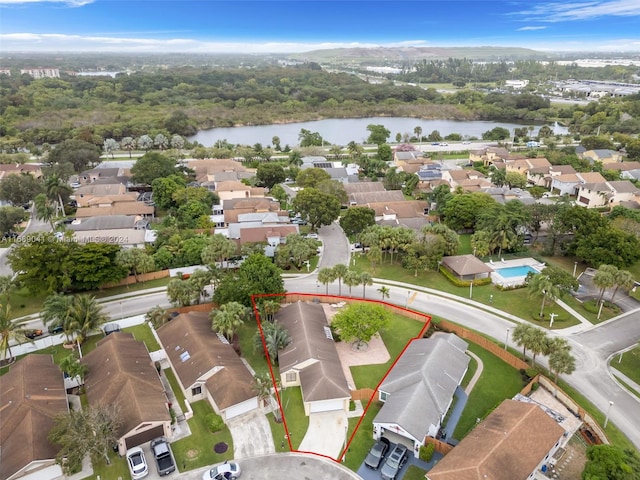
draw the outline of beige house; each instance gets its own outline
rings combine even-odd
[[[279,352],[278,358],[282,388],[300,386],[306,415],[320,412],[341,410],[348,411],[351,394],[323,308],[321,304],[298,302],[282,307],[275,316],[276,321],[287,329],[292,342],[287,347]]]
[[[78,208],[76,212],[77,219],[99,216],[124,215],[132,216],[154,217],[155,207],[148,205],[141,201],[131,201],[126,198],[112,197],[108,197],[108,201],[101,204]]]
[[[94,350],[83,357],[82,362],[89,368],[85,380],[85,387],[89,405],[116,405],[121,416],[121,424],[119,431],[118,448],[120,455],[124,455],[127,449],[140,445],[160,436],[172,438],[171,420],[167,396],[157,371],[144,343],[135,339],[130,333],[116,332],[109,335],[99,342]]]
[[[157,333],[186,399],[191,403],[200,400],[207,400],[216,412],[225,421],[258,408],[258,399],[253,388],[254,382],[253,375],[234,349],[224,337],[212,331],[208,312],[187,312],[179,315],[158,329]]]
[[[576,195],[579,186],[588,183],[599,183],[606,182],[606,180],[599,172],[587,172],[583,173],[571,173],[554,176],[551,180],[551,190],[559,195]]]
[[[7,177],[8,175],[17,174],[15,175],[26,174],[30,174],[37,178],[43,177],[42,176],[41,166],[38,164],[16,164],[0,164],[0,180]]]
[[[432,468],[426,475],[427,480],[476,480],[480,479],[503,480],[531,480],[552,457],[555,452],[561,445],[565,430],[538,405],[507,399],[500,404],[489,416],[480,423],[449,453]]]
[[[366,206],[367,204],[385,202],[396,202],[404,200],[404,196],[401,190],[391,190],[389,191],[383,190],[381,191],[370,191],[356,192],[348,194],[349,204],[351,206]]]
[[[583,206],[587,208],[610,207],[616,206],[622,202],[630,202],[640,200],[640,190],[627,179],[622,181],[608,181],[596,183],[588,183],[579,186],[576,201],[576,205]]]
[[[505,148],[499,147],[487,147],[477,150],[471,150],[469,153],[469,162],[483,162],[484,166],[494,165],[497,162],[502,162],[508,158],[510,154]]]
[[[547,168],[551,167],[551,163],[546,158],[541,157],[537,158],[528,158],[513,160],[507,160],[505,163],[505,168],[507,173],[512,172],[518,173],[527,176],[527,172],[531,169],[537,169],[542,167]]]
[[[583,158],[588,159],[592,163],[598,161],[604,164],[622,162],[624,156],[619,152],[608,149],[596,149],[594,150],[589,150],[585,151],[582,155]]]
[[[553,178],[562,175],[575,174],[576,172],[574,168],[570,165],[551,165],[547,166],[529,168],[526,175],[528,184],[531,185],[540,186],[546,188],[551,188]]]
[[[233,180],[227,180],[225,181],[215,182],[215,187],[213,191],[216,193],[221,200],[235,199],[242,198],[265,197],[266,189],[262,187],[251,187],[239,181]]]
[[[132,202],[137,201],[139,194],[136,192],[130,192],[126,193],[122,193],[102,195],[96,194],[76,194],[75,199],[79,208],[94,206],[107,207],[119,202]],[[117,184],[123,187],[125,185]]]
[[[452,190],[458,186],[462,186],[465,183],[470,184],[466,181],[473,180],[472,184],[487,184],[487,186],[491,186],[491,182],[487,180],[485,175],[473,169],[464,169],[452,170],[447,169],[441,171],[441,178],[449,183]],[[483,182],[478,182],[480,180]]]
[[[55,365],[51,355],[30,354],[13,364],[0,380],[0,478],[4,480],[32,479],[51,480],[62,478],[62,470],[55,462],[55,458],[61,448],[50,443],[47,438],[48,433],[54,425],[54,420],[57,415],[67,413],[69,408],[63,377],[59,367]]]

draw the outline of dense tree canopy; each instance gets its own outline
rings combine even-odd
[[[293,208],[303,216],[301,217],[307,219],[312,229],[316,229],[323,225],[329,225],[340,216],[340,201],[333,195],[325,193],[313,188],[306,188],[298,193],[293,202]]]
[[[151,185],[154,180],[160,178],[168,177],[177,173],[176,161],[158,152],[148,152],[138,159],[131,169],[132,178],[135,182],[143,184]]]

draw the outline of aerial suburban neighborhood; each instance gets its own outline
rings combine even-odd
[[[640,480],[640,60],[637,53],[562,52],[558,48],[344,45],[261,52],[193,50],[185,39],[184,50],[146,51],[154,40],[146,39],[138,51],[68,49],[58,36],[47,37],[52,50],[29,50],[33,36],[11,31],[0,60],[0,480],[208,479],[467,480]],[[101,1],[44,7],[52,15],[90,13],[106,7]],[[15,20],[31,9],[29,2],[0,3],[0,13]],[[427,2],[411,2],[406,6],[424,11]],[[518,30],[531,36],[546,26]],[[446,2],[431,2],[436,16]],[[236,4],[217,2],[221,13]],[[378,5],[392,16],[391,1]],[[91,45],[108,37],[86,37]],[[455,2],[475,11],[474,2]]]

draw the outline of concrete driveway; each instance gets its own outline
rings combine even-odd
[[[274,444],[271,430],[266,416],[260,411],[254,411],[231,419],[227,423],[233,439],[234,447],[234,459],[243,459],[270,454],[275,452]]]
[[[330,411],[332,412],[313,413],[309,415],[309,426],[305,435],[300,445],[299,450],[303,452],[310,452],[324,455],[337,460],[344,446],[348,427],[347,414],[343,411]]]

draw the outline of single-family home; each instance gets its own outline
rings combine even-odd
[[[192,403],[199,400],[207,400],[212,406],[215,412],[222,417],[225,422],[232,418],[251,411],[259,407],[257,396],[253,388],[254,383],[253,374],[226,339],[212,330],[208,312],[188,312],[179,315],[158,329],[157,333],[172,368],[176,375],[180,387],[188,401]]]
[[[253,187],[245,184],[240,181],[232,180],[227,180],[225,181],[215,182],[215,187],[214,191],[218,196],[222,200],[242,198],[264,197],[265,195],[266,189],[262,187]]]
[[[349,204],[351,206],[364,206],[371,203],[404,201],[404,196],[401,190],[392,190],[388,191],[384,190],[382,191],[356,192],[348,194]]]
[[[373,421],[373,433],[375,440],[383,436],[392,442],[404,444],[418,457],[420,446],[424,445],[425,437],[437,437],[443,420],[452,403],[455,393],[467,370],[470,359],[465,352],[469,344],[454,334],[440,333],[429,338],[415,339],[411,341],[378,388],[378,399],[384,403]]]
[[[562,444],[565,430],[537,404],[506,399],[470,432],[461,442],[429,471],[426,476],[427,480],[477,480],[481,479],[502,480],[532,480],[543,468]]]
[[[576,173],[575,169],[570,165],[550,165],[546,166],[536,167],[528,169],[526,176],[528,184],[531,185],[540,186],[549,189],[551,186],[552,179],[557,176]]]
[[[608,149],[596,149],[592,150],[588,150],[583,153],[581,157],[590,161],[590,163],[599,162],[604,164],[622,162],[624,156],[620,152]]]
[[[509,188],[507,185],[502,187],[492,187],[483,189],[482,191],[488,194],[497,202],[503,204],[511,200],[517,200],[525,204],[531,204],[535,203],[535,199],[528,190],[517,188]]]
[[[89,405],[117,405],[121,422],[118,432],[119,437],[117,445],[120,455],[124,455],[127,449],[140,445],[160,436],[172,438],[171,419],[167,396],[157,370],[144,343],[135,339],[131,333],[115,332],[100,340],[94,350],[84,356],[81,362],[89,368],[85,378],[85,388]]]
[[[404,200],[393,202],[377,202],[366,204],[365,206],[374,210],[375,214],[375,220],[378,225],[395,226],[403,226],[417,230],[429,223],[428,212],[429,214],[429,204],[427,201],[415,200]]]
[[[155,209],[153,205],[148,205],[142,201],[131,201],[126,195],[116,196],[100,197],[101,200],[95,200],[99,203],[84,207],[81,207],[76,210],[76,218],[85,218],[97,216],[125,215],[134,216],[139,216],[147,218],[153,217]]]
[[[375,181],[363,181],[359,182],[348,183],[343,186],[346,193],[349,195],[353,193],[373,192],[386,191],[383,182]]]
[[[609,163],[603,168],[606,170],[611,170],[620,172],[620,178],[624,180],[640,180],[640,161],[626,161],[628,162]]]
[[[507,173],[512,172],[518,173],[525,176],[530,169],[538,168],[543,167],[548,168],[552,165],[546,158],[542,157],[538,157],[536,158],[528,158],[512,160],[507,160],[505,163],[505,168]]]
[[[483,162],[484,166],[488,166],[496,164],[498,162],[503,163],[510,155],[507,149],[500,147],[486,147],[481,149],[475,150],[471,150],[469,153],[469,163],[478,162]]]
[[[126,192],[123,193],[103,195],[91,194],[76,194],[74,197],[79,208],[94,206],[109,206],[114,203],[123,202],[133,202],[139,199],[139,192]]]
[[[85,185],[97,182],[99,180],[114,184],[115,183],[120,183],[127,184],[131,176],[130,169],[119,167],[109,168],[100,166],[83,172],[78,176],[78,180],[81,185]]]
[[[282,387],[300,386],[306,415],[320,412],[341,410],[348,411],[351,394],[328,323],[323,306],[320,304],[299,302],[283,306],[275,316],[275,320],[286,329],[292,342],[278,353],[278,358]]]
[[[622,180],[620,181],[608,181],[596,183],[587,183],[579,186],[576,201],[576,205],[583,206],[587,208],[607,207],[612,207],[624,202],[637,201],[640,197],[640,190],[633,183],[628,180]]]
[[[122,195],[126,193],[127,189],[126,184],[120,182],[110,183],[105,183],[97,181],[96,182],[78,187],[69,197],[78,201],[85,196],[91,198],[95,196],[101,196]]]
[[[54,462],[61,447],[49,443],[47,436],[54,424],[56,415],[67,413],[69,408],[62,372],[54,363],[51,355],[30,354],[15,362],[1,378],[0,385],[0,479],[5,480],[30,479],[49,480],[62,478],[62,469]]]
[[[572,196],[577,194],[577,190],[580,185],[588,183],[599,183],[607,181],[599,172],[580,172],[578,173],[574,173],[562,174],[551,178],[551,188],[553,192],[559,195],[568,195]]]
[[[452,191],[458,186],[462,186],[466,181],[471,180],[477,181],[482,180],[487,187],[491,186],[491,182],[487,180],[485,175],[473,169],[441,169],[441,178],[449,183]],[[479,182],[472,182],[473,185]]]
[[[1,180],[12,174],[18,175],[23,174],[29,174],[37,178],[42,177],[41,165],[37,164],[22,164],[18,163],[14,164],[0,164],[0,180]]]

